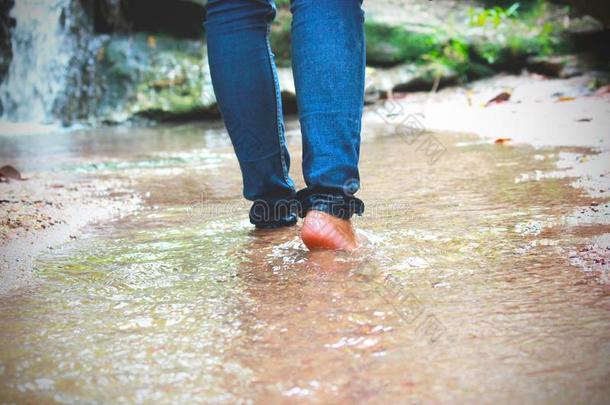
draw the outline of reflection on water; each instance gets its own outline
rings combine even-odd
[[[90,141],[76,140],[67,170],[82,168],[83,156],[98,163],[87,170],[133,177],[135,190],[148,196],[149,207],[121,222],[92,228],[85,237],[41,259],[38,264],[39,285],[0,301],[0,397],[7,402],[194,402],[302,401],[313,402],[519,402],[606,402],[610,394],[610,299],[607,286],[569,264],[568,252],[581,241],[562,218],[589,201],[560,180],[515,182],[521,173],[553,169],[552,162],[533,157],[558,151],[466,143],[456,148],[454,138],[437,136],[449,149],[433,167],[416,150],[395,137],[369,137],[363,146],[363,192],[368,214],[355,220],[367,242],[358,253],[308,252],[299,241],[297,228],[268,231],[254,231],[247,222],[247,205],[241,199],[239,171],[226,141],[202,140],[191,131],[179,136],[152,135],[153,147],[137,133],[111,143],[113,147],[81,154]],[[139,146],[141,156],[118,168],[106,163],[123,159],[118,145]],[[299,141],[293,136],[288,138],[298,168]],[[210,161],[192,150],[226,157]],[[163,153],[182,158],[163,160]]]

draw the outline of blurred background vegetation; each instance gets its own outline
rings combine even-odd
[[[201,0],[50,0],[45,7],[33,0],[0,0],[0,111],[3,120],[27,122],[98,125],[147,120],[155,121],[212,118],[218,117],[205,56],[205,2]],[[367,49],[367,101],[371,102],[392,92],[431,91],[450,85],[461,85],[502,72],[520,73],[525,70],[550,77],[569,77],[588,72],[596,72],[591,88],[608,83],[610,32],[608,28],[610,9],[607,1],[551,1],[533,0],[515,1],[489,0],[453,1],[365,0]],[[290,0],[277,0],[278,13],[271,30],[271,41],[280,73],[287,113],[296,111],[290,69]]]

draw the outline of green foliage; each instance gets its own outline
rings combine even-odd
[[[556,31],[554,27],[550,22],[543,23],[542,29],[538,37],[538,41],[540,45],[541,49],[540,48],[541,53],[548,55],[553,53],[557,45],[559,45],[559,40],[556,34]]]
[[[469,9],[470,26],[481,30],[482,37],[473,40],[473,57],[491,66],[498,67],[510,67],[518,64],[529,56],[538,55],[551,55],[567,50],[568,46],[562,37],[561,25],[557,23],[556,16],[550,11],[548,2],[537,0],[526,3],[526,7],[521,7],[521,3],[513,3],[510,7],[504,8],[496,6],[484,9]]]
[[[435,30],[430,27],[416,28],[390,25],[373,20],[365,20],[367,64],[371,66],[389,66],[408,63],[430,66],[432,70],[445,71],[449,69],[457,73],[460,78],[467,78],[489,74],[490,68],[499,69],[518,64],[530,55],[553,55],[566,47],[561,38],[561,24],[556,24],[548,2],[540,0],[522,1],[516,2],[493,2],[487,7],[469,7],[468,12],[468,21],[466,29],[455,30],[448,28]],[[291,62],[291,15],[289,11],[290,0],[276,0],[278,12],[270,32],[270,40],[279,66],[289,66]]]
[[[276,56],[276,62],[278,66],[291,66],[291,23],[292,19],[289,11],[280,9],[277,14],[276,18],[273,23],[269,34],[269,38],[273,51]]]
[[[204,49],[198,41],[179,40],[168,36],[148,36],[144,34],[137,34],[133,36],[113,39],[98,55],[101,71],[100,79],[105,90],[101,106],[102,111],[111,111],[120,117],[155,112],[161,116],[187,114],[209,108],[214,99],[208,97],[211,87],[201,62]],[[117,105],[116,100],[126,100],[122,105]]]
[[[517,2],[506,8],[498,6],[491,8],[482,9],[482,8],[475,9],[474,7],[470,7],[468,11],[469,13],[469,22],[471,26],[484,27],[490,25],[494,27],[498,27],[505,21],[510,18],[518,16],[518,10],[521,4]]]
[[[275,1],[277,8],[289,8],[290,6],[290,0],[275,0]]]
[[[460,81],[466,81],[472,78],[486,76],[492,73],[491,69],[472,61],[471,56],[472,51],[471,46],[464,38],[453,38],[438,48],[422,56],[422,62],[433,75],[439,77],[444,75],[448,72],[453,72]]]
[[[433,65],[444,66],[455,69],[469,60],[469,45],[462,40],[457,38],[455,39],[451,39],[449,42],[442,46],[429,52],[422,56],[422,60]]]
[[[439,39],[435,34],[419,33],[405,30],[401,27],[390,26],[383,24],[379,24],[373,21],[367,21],[365,24],[365,30],[367,41],[367,60],[370,65],[391,65],[406,62],[416,62],[423,55],[433,51],[439,47]]]

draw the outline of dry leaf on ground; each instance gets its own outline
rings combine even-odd
[[[511,94],[507,92],[503,92],[488,101],[485,105],[487,107],[491,105],[496,104],[502,103],[507,101],[511,99]]]

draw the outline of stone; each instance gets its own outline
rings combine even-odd
[[[208,116],[217,116],[214,93],[212,88],[204,42],[172,38],[167,36],[153,36],[140,33],[134,35],[112,37],[102,49],[100,58],[99,81],[105,90],[102,95],[101,114],[107,122],[120,122],[133,117],[144,117],[159,120],[170,120],[184,118],[200,118]]]
[[[408,62],[415,62],[423,55],[428,53],[438,48],[438,44],[442,41],[439,37],[424,30],[420,31],[404,28],[406,27],[397,27],[374,21],[367,21],[365,24],[366,40],[367,64],[371,66],[390,66]]]

